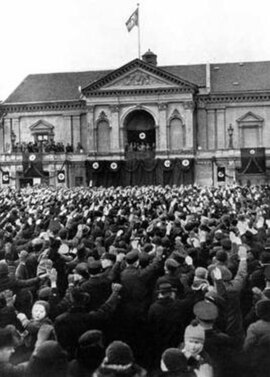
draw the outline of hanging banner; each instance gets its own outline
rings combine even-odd
[[[217,167],[217,181],[220,182],[225,182],[226,172],[226,171],[225,167]]]
[[[8,184],[10,183],[10,179],[9,172],[2,172],[2,184]]]
[[[59,171],[58,171],[57,175],[58,183],[64,183],[65,181],[65,171],[63,170]]]

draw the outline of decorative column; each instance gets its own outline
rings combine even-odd
[[[207,127],[208,131],[207,133],[208,137],[207,144],[207,149],[212,150],[216,149],[216,139],[215,116],[215,110],[209,109],[207,111]]]
[[[75,149],[75,151],[78,144],[79,143],[81,143],[81,129],[80,116],[78,115],[74,115],[72,118],[72,122],[73,128],[72,126],[73,131],[73,135],[72,136],[73,140],[73,144]],[[84,148],[84,145],[83,146]]]
[[[120,137],[119,120],[119,109],[120,109],[118,105],[114,105],[110,107],[111,113],[111,141],[110,139],[111,145],[111,151],[115,153],[119,153],[120,151],[120,145],[119,141]]]
[[[184,102],[185,115],[186,131],[186,149],[193,149],[194,147],[194,129],[193,114],[195,107],[195,105],[193,101],[186,101],[188,102]]]
[[[12,119],[8,118],[5,118],[4,121],[4,129],[3,146],[3,151],[4,153],[8,153],[11,152],[11,135]]]
[[[87,139],[85,143],[86,148],[89,153],[95,153],[96,151],[96,139],[94,121],[94,106],[88,105],[87,106]]]
[[[72,135],[72,116],[68,114],[64,114],[63,117],[63,121],[64,125],[63,130],[63,138],[66,144],[68,143],[73,144]],[[76,146],[74,145],[73,145],[74,147]]]
[[[12,130],[14,135],[16,136],[15,143],[20,141],[20,119],[18,118],[13,118],[12,121]]]
[[[227,134],[226,136],[225,119],[225,109],[217,109],[217,149],[225,149],[226,147],[226,140]]]
[[[160,103],[159,105],[158,103],[159,115],[159,128],[157,125],[156,132],[156,149],[160,152],[166,152],[167,150],[167,104],[165,103]]]

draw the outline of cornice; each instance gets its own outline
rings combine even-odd
[[[29,104],[24,103],[22,104],[18,103],[10,104],[6,104],[0,105],[1,108],[5,111],[9,113],[25,112],[29,112],[52,111],[56,111],[77,110],[84,109],[85,111],[85,102],[79,101],[69,102],[71,101],[55,102],[51,101],[53,102],[35,103],[27,103]]]
[[[119,97],[139,95],[160,94],[182,93],[194,93],[193,89],[186,87],[178,87],[176,88],[145,88],[135,89],[115,90],[111,90],[89,91],[85,91],[85,93],[88,98],[91,97],[109,97],[114,96]]]
[[[256,92],[252,93],[223,93],[217,94],[203,95],[199,95],[197,96],[198,100],[198,105],[200,106],[204,106],[208,104],[228,103],[235,102],[233,103],[254,102],[266,102],[270,101],[270,94],[269,92],[265,92],[261,93],[259,92]]]

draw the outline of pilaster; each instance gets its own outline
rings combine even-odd
[[[215,112],[214,108],[213,110],[208,109],[207,112],[207,137],[208,135],[207,142],[207,149],[212,150],[216,149],[215,148],[216,139],[215,116]]]
[[[167,104],[165,103],[161,103],[158,105],[159,113],[159,126],[156,127],[156,149],[159,151],[166,151],[167,149]]]
[[[119,141],[120,137],[119,120],[119,110],[120,110],[119,106],[115,105],[114,105],[110,107],[111,113],[111,141],[110,139],[111,151],[114,152],[119,152],[120,145]]]
[[[72,125],[73,133],[72,137],[75,150],[79,142],[80,144],[81,142],[81,129],[80,116],[78,115],[74,115],[72,118]]]
[[[192,149],[194,146],[194,127],[193,116],[195,105],[193,101],[189,101],[184,103],[186,126],[186,148],[188,149]]]
[[[87,139],[85,143],[87,151],[90,153],[94,153],[96,150],[96,139],[94,121],[94,106],[87,105],[87,117],[86,115],[87,121]]]
[[[225,109],[217,109],[217,149],[225,149],[226,147],[226,137],[225,118]]]

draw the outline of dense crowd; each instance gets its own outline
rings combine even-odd
[[[75,149],[69,142],[65,146],[63,142],[56,142],[53,140],[43,140],[41,141],[36,141],[32,142],[32,141],[27,143],[25,142],[20,143],[20,142],[15,143],[12,149],[12,152],[19,153],[72,153],[76,152],[77,153],[84,153],[84,149],[79,141]]]
[[[250,187],[230,186],[219,188],[210,188],[193,185],[188,187],[163,187],[159,186],[103,188],[65,188],[35,187],[18,190],[7,188],[0,190],[0,376],[55,377],[144,377],[185,377],[269,376],[270,362],[270,187]]]

